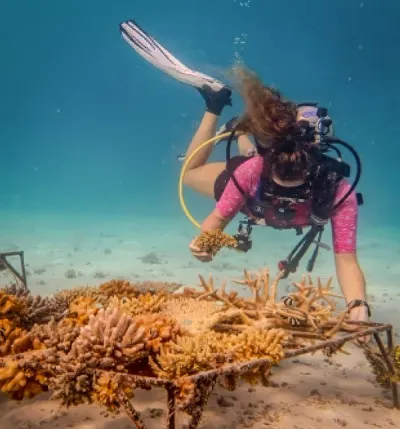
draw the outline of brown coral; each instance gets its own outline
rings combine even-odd
[[[130,316],[125,313],[121,313],[118,308],[109,308],[105,310],[101,309],[96,316],[91,315],[88,324],[82,328],[79,336],[74,342],[68,355],[68,362],[74,362],[85,363],[90,367],[95,368],[110,369],[115,368],[119,371],[126,371],[126,366],[134,362],[143,356],[143,352],[145,348],[144,337],[146,330],[145,326],[139,326]]]
[[[73,326],[67,318],[58,322],[53,320],[44,325],[35,325],[29,333],[34,349],[50,349],[56,352],[68,353],[71,349],[73,343],[80,333],[80,329],[79,325]]]
[[[202,251],[214,256],[224,247],[233,248],[237,248],[238,244],[237,240],[233,237],[225,233],[221,230],[212,230],[210,231],[202,232],[195,241],[195,245]]]
[[[64,300],[66,301],[68,306],[74,301],[78,298],[92,298],[98,303],[102,305],[106,305],[108,301],[108,295],[103,293],[103,291],[97,287],[87,286],[82,286],[84,287],[79,287],[67,290],[63,290],[57,293],[54,298]]]
[[[101,284],[99,287],[100,292],[106,296],[110,298],[114,296],[121,298],[136,298],[141,292],[136,288],[134,284],[124,280],[116,280],[112,280],[108,282]]]

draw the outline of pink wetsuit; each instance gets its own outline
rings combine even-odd
[[[331,218],[332,226],[333,244],[335,253],[354,253],[356,250],[356,239],[358,212],[358,207],[355,193],[353,191],[343,204],[340,205]],[[263,158],[259,156],[254,156],[245,161],[235,169],[234,175],[238,183],[245,193],[251,197],[255,196],[260,178],[263,170]],[[234,217],[243,207],[245,203],[245,198],[236,186],[234,182],[230,178],[216,206],[218,210],[223,217],[230,218]],[[350,189],[350,185],[343,179],[339,185],[335,201],[339,201]]]

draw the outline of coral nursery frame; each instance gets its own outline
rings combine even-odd
[[[356,332],[350,333],[343,331],[337,332],[334,339],[320,340],[311,332],[309,338],[315,340],[315,344],[285,351],[283,360],[287,360],[297,356],[304,355],[318,351],[323,351],[329,356],[341,349],[344,344],[361,337],[372,336],[377,344],[388,374],[395,376],[396,371],[390,357],[394,349],[392,325],[388,324],[369,322],[357,322],[347,321],[346,323],[355,326]],[[187,377],[188,381],[192,382],[195,387],[195,394],[189,410],[185,410],[189,415],[189,422],[184,429],[198,429],[204,409],[219,377],[230,377],[235,378],[257,369],[261,374],[276,364],[271,358],[263,358],[239,363],[229,364],[214,370],[203,371]],[[152,387],[162,387],[167,390],[168,411],[166,425],[166,429],[177,429],[177,410],[176,401],[179,388],[177,381],[154,377],[99,370],[97,374],[107,373],[116,377],[122,386],[126,381],[138,388],[148,389]],[[0,253],[0,271],[7,269],[22,283],[24,289],[28,291],[23,251]],[[146,429],[146,426],[142,420],[140,414],[121,388],[118,393],[119,402],[137,429]],[[393,378],[390,383],[394,408],[400,409],[398,389],[398,384]],[[20,274],[6,258],[14,256],[19,256],[21,268]],[[386,332],[386,347],[379,336]],[[294,336],[301,333],[291,330],[290,334]],[[4,361],[0,357],[0,364]],[[304,338],[305,332],[301,332]]]
[[[0,270],[8,269],[22,284],[25,290],[28,290],[26,273],[24,259],[24,251],[13,251],[11,252],[4,252],[0,253]],[[20,274],[11,263],[7,259],[14,256],[18,256],[20,260],[20,266],[21,272]]]
[[[390,374],[395,374],[395,369],[388,355],[393,349],[393,326],[388,324],[365,322],[349,322],[361,328],[359,332],[341,335],[334,339],[321,341],[316,344],[298,349],[285,352],[285,360],[321,350],[334,351],[340,348],[346,343],[358,338],[371,335],[377,344]],[[232,375],[238,376],[258,367],[268,368],[272,363],[269,358],[252,360],[248,362],[231,364],[215,370],[206,371],[190,376],[190,380],[196,385],[196,401],[187,429],[193,429],[198,428],[205,407],[219,377]],[[114,373],[123,379],[132,382],[140,388],[163,387],[167,390],[168,398],[168,412],[166,429],[177,429],[176,417],[175,394],[177,387],[173,381],[150,377],[138,376],[121,373]],[[139,413],[121,390],[118,399],[137,429],[146,429],[146,425],[142,421]],[[392,380],[391,385],[393,405],[396,409],[400,409],[397,383]],[[380,335],[386,331],[387,343],[386,351]]]

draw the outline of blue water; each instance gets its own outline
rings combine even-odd
[[[130,228],[125,235],[143,233],[142,221],[149,230],[175,227],[185,231],[187,244],[196,232],[182,213],[177,195],[177,185],[180,166],[175,157],[185,151],[204,110],[203,101],[196,91],[173,80],[143,61],[120,36],[118,25],[122,20],[135,19],[188,66],[222,79],[234,62],[241,61],[258,73],[267,84],[273,84],[294,101],[315,100],[328,107],[336,126],[336,134],[353,145],[362,157],[363,173],[359,188],[364,193],[365,203],[360,212],[360,240],[373,236],[363,247],[377,257],[397,259],[384,243],[390,238],[393,249],[400,249],[398,214],[400,210],[399,185],[400,60],[398,47],[400,43],[400,4],[398,0],[272,1],[268,0],[136,1],[120,0],[2,1],[0,8],[0,166],[2,234],[17,247],[22,247],[21,234],[28,234],[40,220],[50,236],[72,219],[77,230],[90,228],[101,232],[105,218],[111,227],[126,218]],[[213,206],[213,202],[185,190],[191,210],[200,221]],[[225,110],[221,122],[241,112],[241,100],[235,95],[233,107]],[[215,158],[223,159],[223,148],[218,148]],[[142,245],[156,247],[156,241]],[[191,258],[184,249],[184,258]]]

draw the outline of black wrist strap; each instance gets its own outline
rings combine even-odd
[[[349,311],[355,308],[363,306],[367,308],[368,312],[368,316],[371,317],[371,312],[369,304],[364,300],[358,299],[354,300],[353,300],[348,303],[347,308]]]

